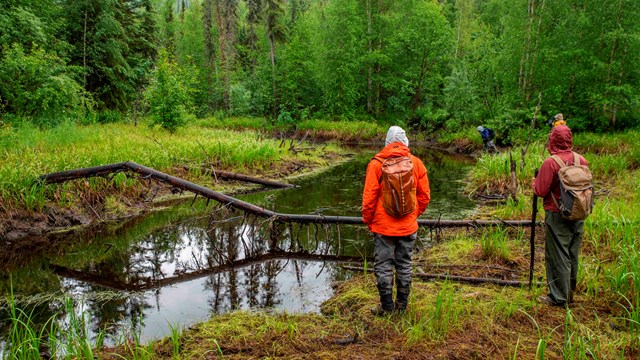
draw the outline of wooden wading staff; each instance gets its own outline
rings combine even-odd
[[[530,247],[530,258],[529,281],[529,289],[531,290],[532,285],[534,268],[535,256],[535,230],[537,210],[537,201],[538,197],[534,191],[532,201],[532,215],[531,224]],[[535,169],[534,181],[538,174],[539,169]]]

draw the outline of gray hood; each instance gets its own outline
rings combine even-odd
[[[391,126],[388,131],[387,134],[385,142],[385,146],[386,146],[394,142],[400,142],[407,146],[409,145],[409,142],[405,132],[401,127],[397,126]]]

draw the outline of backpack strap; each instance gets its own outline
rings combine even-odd
[[[565,162],[560,159],[557,155],[552,155],[551,158],[562,168],[566,166],[567,166]]]
[[[378,161],[382,164],[384,164],[385,159],[380,158],[380,157],[375,156],[372,158]],[[378,184],[379,186],[382,182],[382,179],[383,175],[382,173],[378,180]]]
[[[552,193],[551,192],[551,197],[554,203],[558,210],[562,211],[558,202],[556,199],[555,195]]]
[[[574,153],[573,151],[574,159],[573,165],[576,166],[581,165],[580,158],[579,153],[578,155],[575,151]]]
[[[556,155],[552,155],[551,158],[558,164],[560,168],[566,167],[567,165],[565,162]],[[558,210],[562,211],[558,202],[554,194],[551,191],[551,197],[554,203]]]

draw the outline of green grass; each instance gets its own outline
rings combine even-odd
[[[509,249],[508,242],[513,241],[510,236],[506,228],[499,228],[493,231],[487,231],[483,232],[480,238],[481,249],[483,257],[490,260],[498,262],[509,262],[511,259],[511,254]],[[524,232],[519,232],[516,242],[522,242]]]
[[[473,144],[477,147],[481,149],[483,143],[480,135],[475,126],[469,126],[455,132],[444,132],[439,139],[440,142],[445,143],[451,143],[455,141],[464,140]]]
[[[640,281],[640,216],[637,210],[640,200],[640,172],[638,168],[638,156],[640,143],[636,141],[639,131],[629,131],[624,133],[607,135],[577,134],[574,144],[589,161],[596,188],[596,203],[592,215],[586,220],[578,278],[578,293],[599,306],[609,308],[615,319],[608,319],[627,332],[625,338],[629,346],[623,346],[617,341],[597,341],[603,334],[609,332],[596,322],[586,324],[569,311],[566,315],[562,348],[566,358],[600,358],[604,354],[637,354],[640,349],[640,338],[638,334],[638,324]],[[518,191],[517,202],[512,200],[486,211],[500,218],[529,218],[531,211],[531,173],[543,160],[540,144],[536,144],[530,149],[524,173],[518,168]],[[502,189],[509,178],[508,163],[508,154],[483,155],[472,172],[470,188],[489,189]],[[549,342],[548,338],[540,337],[539,352],[544,352]],[[539,201],[538,220],[542,220],[544,212]],[[518,148],[513,154],[519,154]]]
[[[388,129],[387,125],[366,121],[337,121],[322,119],[312,119],[296,122],[296,130],[301,133],[309,132],[312,136],[342,140],[358,140],[363,141],[384,139]],[[249,129],[275,132],[283,130],[276,127],[266,119],[262,118],[251,118],[241,117],[220,119],[212,117],[196,121],[200,126],[220,129],[237,130],[244,130]]]
[[[460,326],[459,320],[464,313],[466,305],[465,302],[461,302],[454,296],[455,288],[451,282],[444,281],[440,290],[436,295],[433,305],[425,309],[430,309],[426,315],[420,313],[426,308],[418,306],[411,306],[405,319],[406,323],[404,331],[407,336],[407,344],[412,345],[425,339],[441,340],[445,338],[450,331]]]
[[[44,188],[34,181],[40,174],[127,161],[131,161],[163,171],[172,172],[172,168],[184,165],[211,163],[218,169],[232,169],[240,171],[267,169],[274,163],[292,155],[279,146],[279,141],[261,138],[256,132],[248,131],[241,132],[208,128],[194,125],[181,128],[174,135],[159,129],[152,129],[144,125],[114,124],[82,126],[66,123],[54,128],[42,130],[27,124],[3,131],[0,137],[0,194],[0,208],[14,207],[41,210],[53,190],[49,187]],[[133,184],[132,180],[118,175],[115,185],[102,179],[91,179],[88,183],[89,189],[96,191],[112,186],[119,187]],[[195,170],[193,175],[198,177],[199,170]]]

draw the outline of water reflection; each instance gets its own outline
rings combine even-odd
[[[61,237],[55,249],[44,250],[29,260],[29,265],[11,269],[3,275],[3,287],[9,288],[8,275],[12,274],[14,293],[28,297],[44,293],[52,294],[52,300],[43,302],[37,308],[37,317],[45,320],[57,313],[61,297],[68,296],[76,300],[75,312],[88,315],[87,321],[93,335],[102,330],[116,339],[124,330],[139,333],[142,341],[170,335],[170,326],[186,326],[218,314],[238,309],[273,309],[291,312],[317,312],[321,303],[331,296],[333,283],[350,275],[334,263],[372,255],[371,236],[364,226],[327,225],[273,224],[267,220],[219,208],[201,201],[190,207],[188,203],[132,222],[129,226],[121,226],[79,239]],[[299,188],[246,195],[241,199],[281,213],[314,213],[332,215],[359,216],[365,169],[374,151],[370,150],[325,173],[297,181]],[[462,193],[462,182],[469,165],[439,154],[426,153],[420,155],[428,168],[433,200],[425,217],[449,219],[465,217],[475,206]]]

